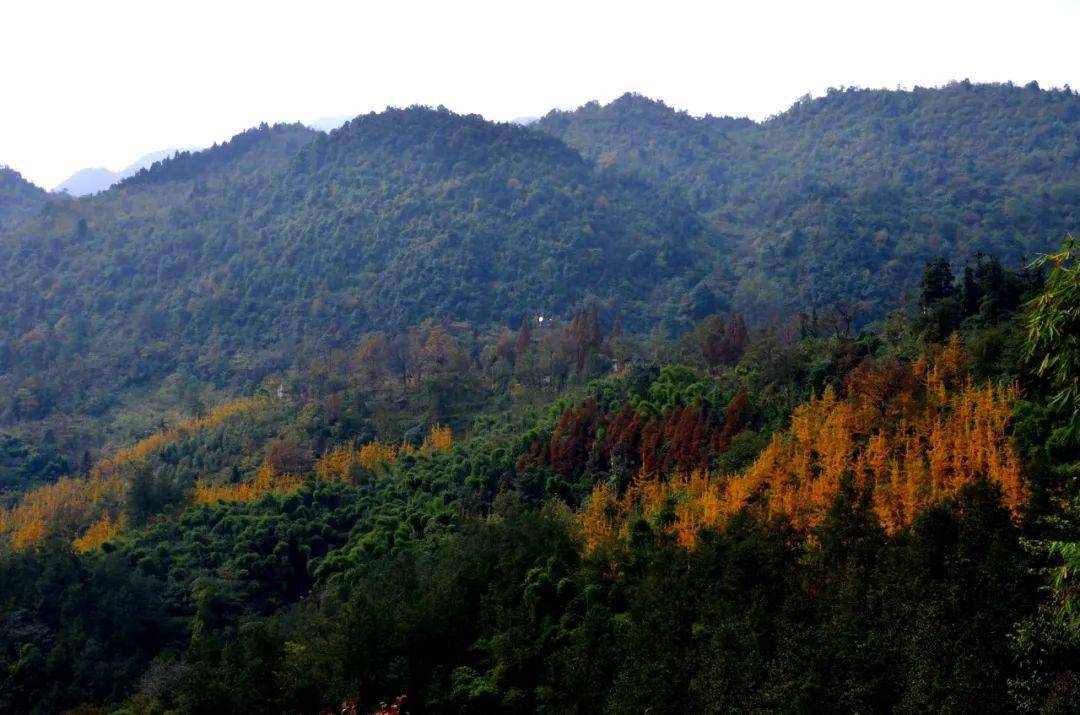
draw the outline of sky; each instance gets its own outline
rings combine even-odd
[[[606,102],[630,90],[696,114],[769,116],[787,109],[798,97],[841,86],[886,87],[938,86],[952,80],[1038,82],[1044,87],[1080,86],[1080,56],[1074,39],[1080,27],[1080,0],[788,2],[761,0],[733,2],[543,0],[342,2],[307,0],[288,3],[223,0],[166,2],[12,0],[0,3],[0,161],[49,189],[80,168],[100,166],[118,170],[143,154],[169,147],[211,145],[263,121],[303,121],[415,104],[440,105],[498,120],[541,115],[553,108],[573,108],[593,99]]]

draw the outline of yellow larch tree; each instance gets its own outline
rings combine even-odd
[[[373,441],[361,447],[358,454],[358,460],[361,466],[376,473],[381,473],[387,471],[394,464],[397,459],[399,451],[397,445],[389,442]]]
[[[82,536],[73,542],[74,549],[79,553],[86,553],[98,548],[105,542],[113,540],[121,534],[126,525],[126,515],[122,514],[114,519],[108,511],[101,518],[92,524]]]
[[[452,431],[449,427],[438,424],[434,424],[424,441],[421,448],[427,451],[449,451],[453,445]]]
[[[597,483],[579,515],[579,520],[586,549],[591,551],[605,544],[610,544],[617,540],[624,525],[618,498],[614,490],[605,483]]]
[[[267,494],[283,494],[295,491],[303,485],[304,481],[301,476],[285,473],[278,473],[268,462],[264,462],[257,472],[255,478],[250,481],[236,484],[212,485],[200,485],[195,488],[193,498],[196,503],[207,504],[216,504],[220,502],[249,502],[254,501]]]
[[[329,481],[352,481],[354,469],[361,465],[360,453],[349,445],[338,445],[325,453],[316,464],[315,471],[320,478]]]
[[[0,534],[6,534],[15,549],[27,549],[37,544],[47,535],[54,532],[75,533],[84,528],[103,510],[118,510],[126,492],[128,482],[115,473],[103,474],[97,473],[84,478],[65,478],[27,492],[16,505],[9,509],[0,510]]]

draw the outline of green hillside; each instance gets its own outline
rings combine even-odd
[[[559,137],[600,165],[646,177],[656,185],[681,187],[693,207],[709,218],[720,232],[739,237],[738,276],[731,288],[733,308],[753,314],[827,308],[837,302],[856,304],[864,320],[879,317],[905,289],[915,288],[923,262],[942,253],[968,259],[981,252],[1015,264],[1080,226],[1080,97],[1074,91],[1041,91],[1037,86],[977,85],[961,82],[940,89],[890,90],[833,90],[819,99],[803,98],[790,109],[763,122],[711,117],[698,119],[637,95],[626,95],[605,106],[592,103],[572,112],[552,112],[533,126]]]
[[[0,401],[0,413],[11,420],[43,417],[58,409],[99,413],[127,389],[151,384],[180,369],[214,385],[238,387],[270,370],[290,366],[314,351],[354,343],[365,331],[410,325],[429,317],[516,326],[525,315],[542,312],[566,315],[589,299],[623,312],[625,321],[642,330],[659,321],[689,317],[682,296],[708,270],[702,221],[677,197],[661,197],[640,182],[598,175],[581,157],[560,142],[519,128],[417,107],[361,117],[327,137],[300,127],[261,127],[208,151],[169,159],[97,196],[52,207],[42,218],[25,223],[0,241],[0,262],[13,278],[0,289],[10,319],[4,323],[0,367],[13,387]]]
[[[8,167],[0,165],[0,229],[11,226],[36,214],[49,201],[49,195],[46,191],[24,179],[18,172]]]

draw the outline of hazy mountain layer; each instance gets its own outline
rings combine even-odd
[[[155,152],[142,156],[120,171],[112,171],[103,167],[87,168],[77,171],[70,177],[55,187],[53,191],[59,193],[66,193],[72,196],[79,197],[98,193],[107,189],[120,181],[133,175],[139,171],[171,156],[178,150],[174,149],[168,149]]]

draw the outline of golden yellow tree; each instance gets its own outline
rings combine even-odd
[[[73,542],[74,549],[79,553],[86,553],[98,548],[104,543],[112,540],[121,534],[126,525],[126,515],[122,514],[115,520],[107,511],[100,519],[92,524],[82,536]]]
[[[326,452],[316,464],[316,473],[323,479],[330,481],[343,481],[347,482],[352,480],[355,468],[361,466],[360,453],[348,445],[340,445]]]
[[[428,451],[447,451],[451,449],[453,445],[452,431],[449,427],[438,424],[434,424],[422,445],[422,449]]]
[[[304,483],[303,478],[297,475],[277,472],[269,463],[264,462],[257,472],[254,480],[236,484],[212,485],[198,485],[194,491],[193,498],[196,503],[207,504],[216,504],[220,502],[249,502],[254,501],[267,494],[285,494],[299,489]]]
[[[394,443],[374,441],[362,446],[359,451],[358,458],[360,465],[366,469],[379,473],[387,471],[394,463],[398,456],[398,448]]]

